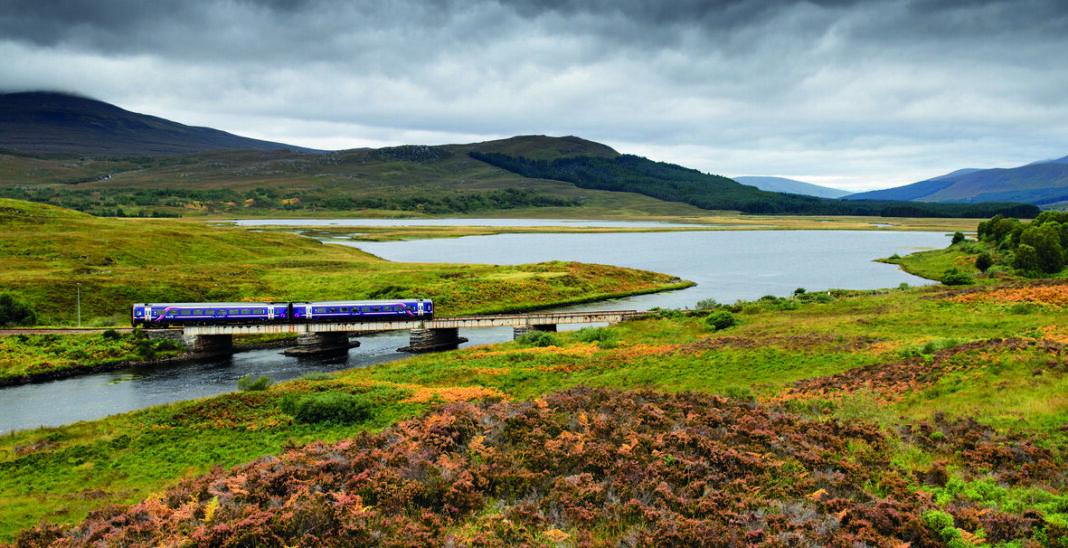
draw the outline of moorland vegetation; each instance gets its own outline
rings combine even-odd
[[[1015,277],[1004,265],[981,272],[973,263],[986,248],[964,238],[948,248],[898,259],[907,269],[940,275],[948,263],[982,283],[959,287],[942,285],[877,291],[804,291],[726,305],[704,300],[696,310],[668,311],[610,327],[530,336],[508,344],[470,348],[288,382],[71,425],[14,433],[0,438],[0,495],[7,502],[0,535],[20,546],[111,545],[283,546],[332,544],[534,546],[683,545],[1055,546],[1068,543],[1068,452],[1064,310],[1068,303],[1065,280]]]
[[[286,232],[268,232],[176,220],[106,219],[38,203],[0,199],[0,325],[75,326],[80,315],[87,327],[129,326],[132,302],[287,301],[402,297],[411,294],[433,299],[442,314],[456,315],[513,311],[686,286],[690,283],[657,273],[599,265],[559,262],[512,266],[391,263],[347,246],[330,245]],[[29,378],[34,375],[77,366],[95,366],[172,351],[132,334],[115,341],[95,334],[67,338],[27,335],[20,338],[5,337],[0,344],[0,379]]]
[[[542,216],[667,215],[699,215],[714,211],[736,211],[748,214],[845,215],[896,217],[952,217],[983,218],[998,214],[1029,219],[1041,212],[1035,205],[1003,203],[951,204],[908,202],[845,201],[763,191],[720,176],[617,152],[606,146],[574,137],[521,136],[497,141],[461,145],[407,146],[329,152],[220,150],[175,156],[61,157],[27,153],[0,154],[0,197],[31,200],[99,215],[119,217],[317,215],[482,215],[521,214]]]

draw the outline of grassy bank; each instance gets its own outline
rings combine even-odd
[[[129,325],[129,306],[135,302],[274,301],[417,297],[433,299],[441,316],[513,311],[684,287],[689,283],[665,275],[610,266],[557,262],[515,266],[391,263],[346,246],[330,245],[288,233],[269,232],[175,220],[102,219],[50,206],[0,199],[0,292],[7,292],[32,305],[43,325],[75,325],[79,307],[84,325],[101,327]],[[9,340],[0,345],[0,378],[9,378],[46,370],[95,365],[135,357],[115,344],[103,349],[99,338],[87,337],[48,347],[48,340]]]
[[[153,539],[244,530],[266,535],[285,518],[252,507],[252,477],[265,478],[264,465],[324,487],[329,480],[301,467],[346,466],[357,458],[333,442],[438,410],[390,432],[387,438],[407,443],[407,463],[428,451],[422,474],[402,480],[370,475],[359,513],[336,516],[350,534],[359,522],[387,536],[392,525],[422,532],[431,513],[440,525],[436,538],[473,539],[478,535],[549,545],[554,537],[614,543],[630,534],[698,526],[743,534],[759,529],[730,526],[730,516],[785,515],[787,519],[762,528],[826,542],[846,533],[852,541],[942,543],[951,538],[990,538],[991,544],[1062,539],[1068,518],[1064,513],[1068,409],[1068,371],[1063,358],[1068,332],[1062,325],[1064,284],[1041,282],[1021,289],[997,286],[963,290],[940,286],[892,291],[819,293],[737,304],[715,311],[733,317],[735,325],[717,331],[706,319],[709,312],[666,314],[607,328],[539,335],[518,342],[430,355],[203,400],[178,403],[87,423],[18,433],[0,438],[0,495],[6,502],[0,535],[11,540],[16,530],[41,522],[72,523],[111,503],[144,501],[116,524],[149,514],[168,527]],[[720,500],[715,511],[688,513],[651,490],[631,492],[637,503],[627,520],[593,493],[614,489],[606,482],[627,459],[621,447],[646,447],[633,456],[666,475],[674,458],[698,466],[711,456],[668,444],[678,403],[658,395],[683,390],[730,397],[697,404],[692,413],[707,413],[707,405],[758,413],[733,427],[749,434],[722,447],[740,460],[750,450],[767,464],[746,463],[741,479],[755,498]],[[628,441],[626,430],[585,438],[578,412],[544,416],[542,452],[563,449],[574,457],[540,469],[519,440],[496,435],[490,415],[515,416],[544,409],[580,404],[591,420],[609,420],[608,407],[627,409],[629,395],[586,395],[581,387],[651,391],[612,424],[648,423]],[[308,419],[293,402],[326,394],[352,394],[368,413],[328,423]],[[459,478],[463,470],[487,480],[467,488],[474,496],[454,514],[440,513],[438,478]],[[277,507],[298,513],[320,508],[316,497],[291,491]],[[436,407],[462,401],[516,402],[514,409]],[[484,428],[451,437],[470,414],[487,414]],[[416,497],[396,508],[377,489],[402,489]],[[791,526],[803,513],[824,526],[826,536]],[[585,506],[571,499],[568,477],[593,497]],[[224,468],[287,451],[281,461],[262,460],[230,473]],[[686,504],[699,504],[703,495],[672,491]],[[516,455],[525,465],[502,463],[487,455]],[[265,521],[239,526],[238,520],[262,511]],[[121,538],[127,529],[107,529],[98,515],[95,527]],[[208,476],[166,492],[179,480],[210,472]],[[209,503],[217,505],[219,523],[204,519]],[[296,542],[304,525],[284,522]],[[495,473],[477,467],[498,463]],[[421,432],[437,432],[434,443]],[[505,515],[513,526],[493,519]]]

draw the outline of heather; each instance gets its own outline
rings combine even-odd
[[[944,487],[944,466],[937,463],[918,478],[891,463],[894,438],[869,422],[805,417],[775,406],[693,392],[624,391],[578,387],[529,401],[450,404],[376,434],[365,433],[337,443],[316,443],[228,470],[216,470],[127,508],[111,507],[94,512],[85,522],[68,531],[45,526],[23,535],[21,545],[79,546],[83,545],[312,546],[572,545],[576,546],[893,545],[938,546],[951,539],[975,539],[979,530],[993,542],[1033,537],[1038,529],[1063,534],[1034,515],[1015,515],[983,508],[965,499],[952,504],[941,521],[930,489]],[[1026,454],[1020,468],[1041,464],[1045,453]],[[967,437],[974,428],[964,424],[951,430],[952,438]],[[1005,477],[1001,484],[1030,484],[1021,477]],[[907,434],[922,437],[921,427]]]
[[[0,437],[0,493],[9,505],[2,514],[9,539],[75,544],[142,545],[295,545],[333,542],[342,545],[828,545],[848,546],[1053,545],[1065,542],[1068,503],[1064,454],[1068,444],[1068,366],[1060,281],[1024,281],[978,287],[812,292],[727,305],[703,303],[708,310],[668,311],[624,324],[566,332],[533,334],[516,342],[430,355],[132,413],[88,423]],[[712,317],[735,319],[721,328]]]

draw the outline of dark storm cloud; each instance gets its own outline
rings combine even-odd
[[[7,0],[0,12],[0,87],[66,89],[183,121],[320,147],[474,140],[523,133],[575,134],[709,171],[738,174],[855,176],[870,180],[906,167],[922,176],[995,161],[1031,160],[1068,153],[1068,69],[1062,60],[1068,43],[1068,3],[1057,0],[783,0],[396,0],[392,1],[298,0]]]

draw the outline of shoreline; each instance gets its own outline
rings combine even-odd
[[[0,388],[5,388],[30,384],[36,384],[82,376],[119,370],[131,367],[144,365],[149,366],[168,364],[179,364],[217,356],[225,353],[213,352],[201,352],[197,353],[185,352],[180,354],[147,360],[125,360],[95,365],[80,365],[67,368],[9,377],[0,378]],[[274,348],[284,348],[295,344],[295,339],[282,339],[280,340],[236,346],[233,351],[227,352],[225,354],[234,354],[249,351]]]

